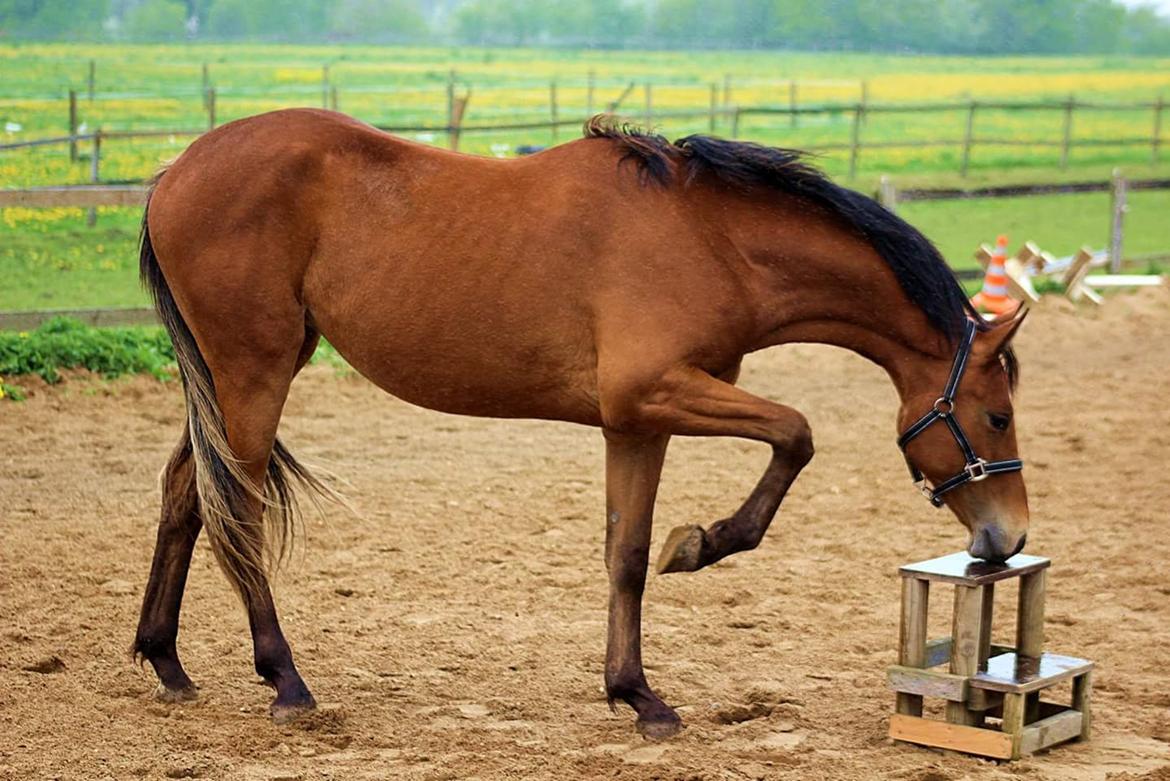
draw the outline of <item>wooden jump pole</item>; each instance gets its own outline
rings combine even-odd
[[[77,94],[75,90],[69,90],[68,95],[68,135],[72,137],[76,136],[78,131]],[[78,145],[75,138],[71,138],[69,145],[69,154],[71,162],[76,162],[78,158]]]
[[[960,174],[965,178],[968,174],[971,155],[971,151],[974,139],[974,127],[977,104],[974,100],[971,100],[968,106],[967,111],[962,152]]]

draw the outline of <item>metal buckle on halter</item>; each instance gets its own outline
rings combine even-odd
[[[925,477],[914,482],[915,488],[926,498],[933,501],[934,497],[934,491],[927,483]]]
[[[985,479],[989,476],[987,469],[987,461],[981,458],[977,458],[975,462],[966,465],[964,471],[969,477],[969,482],[978,482]]]
[[[934,402],[933,407],[934,411],[943,417],[948,416],[954,411],[954,401],[945,397],[940,397]]]

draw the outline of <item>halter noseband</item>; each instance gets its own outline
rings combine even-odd
[[[943,495],[968,482],[978,482],[991,475],[1019,471],[1024,467],[1021,459],[1011,459],[989,462],[976,455],[954,414],[955,404],[954,397],[967,365],[977,328],[974,321],[968,320],[962,341],[956,354],[949,378],[941,396],[936,400],[932,408],[902,433],[898,440],[898,444],[904,455],[908,444],[936,421],[942,420],[947,426],[964,456],[966,463],[962,471],[933,488],[928,485],[922,472],[912,464],[907,455],[906,460],[916,487],[936,508],[944,504]]]

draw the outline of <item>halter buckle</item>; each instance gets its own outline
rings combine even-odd
[[[915,488],[926,498],[933,501],[934,497],[934,492],[932,488],[928,486],[925,477],[921,479],[914,481]]]
[[[945,397],[940,397],[933,403],[933,409],[941,416],[948,416],[953,412],[954,406],[954,401]]]
[[[987,468],[987,461],[979,457],[975,462],[966,465],[964,470],[969,476],[969,482],[978,482],[986,479],[989,475]]]

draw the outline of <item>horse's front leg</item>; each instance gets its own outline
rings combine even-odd
[[[658,573],[695,571],[737,552],[753,549],[760,543],[790,486],[813,455],[812,437],[806,418],[795,409],[760,398],[693,367],[680,367],[665,374],[652,384],[644,386],[623,411],[626,416],[641,425],[682,435],[743,437],[768,443],[772,448],[772,457],[764,474],[748,498],[731,517],[718,521],[706,529],[696,525],[678,527],[671,532],[661,551],[657,564]]]
[[[651,690],[645,678],[641,655],[641,605],[648,563],[653,508],[669,436],[663,435],[625,435],[606,430],[606,463],[607,515],[605,559],[609,577],[610,590],[605,680],[607,694],[611,707],[620,698],[638,713],[637,728],[644,736],[654,739],[665,738],[678,732],[682,725],[676,713]]]

